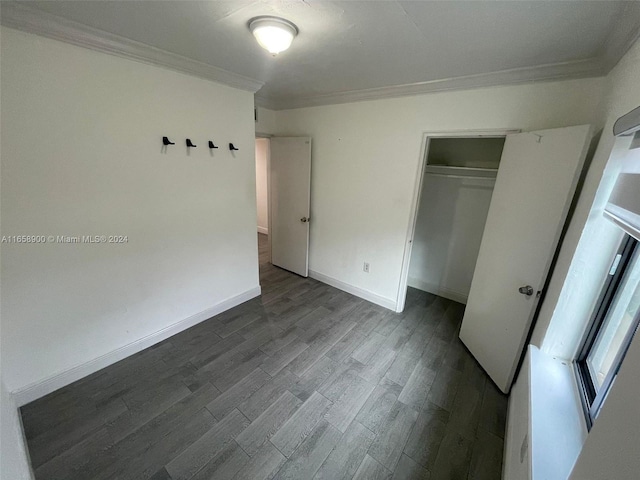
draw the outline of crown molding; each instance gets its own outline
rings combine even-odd
[[[264,96],[257,94],[254,102],[259,106],[273,110],[282,110],[336,104],[410,96],[455,90],[462,90],[548,81],[604,76],[608,71],[600,58],[591,58],[584,60],[512,69],[495,72],[449,78],[403,85],[389,86],[304,97],[279,98]]]
[[[640,32],[633,30],[630,34],[613,33],[604,48],[602,56],[578,61],[542,65],[400,85],[388,86],[303,97],[278,97],[256,94],[255,105],[273,110],[281,110],[419,95],[439,92],[538,82],[602,76],[607,74],[639,37]],[[263,82],[222,69],[214,66],[72,21],[15,1],[1,2],[0,24],[9,27],[101,52],[199,77],[235,88],[255,93],[264,86]]]
[[[17,2],[0,2],[1,6],[0,24],[4,26],[68,43],[93,50],[199,77],[232,87],[254,93],[263,86],[263,82],[244,76],[195,60],[91,27],[40,10]]]

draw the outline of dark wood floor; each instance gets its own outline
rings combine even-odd
[[[262,297],[237,307],[22,408],[22,416],[37,479],[310,479],[500,479],[507,400],[493,385],[457,338],[464,306],[411,288],[404,314],[396,314],[314,280],[302,278],[267,264],[266,238],[260,237]]]

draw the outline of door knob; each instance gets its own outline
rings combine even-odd
[[[517,290],[522,294],[528,296],[534,295],[533,294],[534,291],[532,286],[528,285],[521,287]]]
[[[306,217],[304,217],[299,220],[303,223],[306,223],[310,221],[310,219]]]

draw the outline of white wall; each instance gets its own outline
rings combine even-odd
[[[529,418],[530,406],[530,365],[531,357],[530,352],[525,357],[519,375],[511,389],[508,406],[508,421],[506,426],[503,465],[503,480],[529,480],[531,471],[530,440],[529,436],[531,429]]]
[[[2,235],[127,235],[128,244],[2,244],[2,373],[9,391],[21,390],[69,370],[81,377],[90,369],[131,353],[133,349],[157,341],[175,323],[189,319],[182,327],[204,319],[238,300],[259,293],[256,235],[256,204],[253,94],[192,77],[8,29],[2,28],[1,77]],[[177,143],[161,153],[161,136],[167,135]],[[205,143],[212,137],[222,146],[211,154]],[[191,137],[198,147],[187,154],[184,138]],[[223,147],[230,141],[241,149],[233,155]],[[70,380],[67,375],[47,385],[47,389]]]
[[[269,140],[264,138],[257,138],[255,144],[256,179],[257,213],[257,230],[261,233],[268,234],[268,203],[267,170],[268,162],[267,162],[269,147]]]
[[[373,294],[394,304],[397,299],[403,255],[422,137],[424,132],[482,129],[511,129],[532,130],[595,122],[603,85],[603,79],[578,80],[480,89],[299,109],[277,112],[278,134],[307,135],[313,137],[310,263],[310,269]],[[363,272],[363,262],[370,262],[370,273]]]
[[[276,132],[277,112],[261,107],[256,107],[257,111],[257,120],[255,123],[255,130],[256,134],[265,135],[270,135]]]
[[[640,469],[640,455],[638,454],[640,438],[640,383],[638,381],[638,370],[640,366],[640,336],[636,335],[624,361],[618,376],[594,425],[589,434],[570,477],[573,480],[600,480],[604,479],[627,480],[637,480]]]
[[[0,381],[0,479],[7,480],[29,480],[33,478],[28,458],[20,421],[16,405],[6,387],[4,381]]]
[[[426,173],[423,183],[411,255],[408,285],[466,304],[493,191],[495,179],[476,179],[433,176]]]
[[[640,384],[637,379],[640,368],[640,335],[636,335],[602,409],[588,437],[571,476],[572,480],[598,480],[604,478],[623,480],[637,479],[640,468],[640,457],[637,452],[640,441]],[[604,130],[603,137],[610,150],[613,141],[612,128],[613,123],[617,118],[640,105],[640,43],[640,41],[629,51],[607,78],[607,100],[606,107],[607,123]],[[606,156],[606,150],[601,153]]]
[[[636,44],[605,79],[601,113],[594,124],[604,126],[601,137],[565,238],[531,342],[541,346],[546,353],[563,358],[572,358],[577,348],[583,331],[589,321],[590,310],[600,290],[603,276],[608,268],[608,259],[621,236],[620,231],[602,217],[602,209],[609,195],[617,174],[622,167],[629,139],[618,141],[614,147],[613,124],[617,118],[640,105],[640,42]],[[640,368],[640,336],[636,335],[616,380],[575,465],[571,478],[575,480],[604,479],[628,480],[637,478],[640,460],[637,454],[637,446],[640,439],[640,412],[637,400],[640,396],[637,373]],[[529,421],[521,413],[527,401],[512,395],[509,407],[508,431],[516,431]],[[518,457],[521,446],[519,441],[507,441],[505,455],[512,459]],[[519,377],[516,387],[522,382]]]
[[[613,187],[622,155],[627,152],[627,147],[619,144],[610,157],[606,157],[606,150],[611,151],[612,146],[609,138],[602,138],[589,174],[599,173],[601,181],[594,198],[592,189],[584,189],[580,204],[562,247],[560,260],[553,274],[552,281],[542,307],[532,343],[538,344],[542,343],[542,350],[554,356],[572,360],[576,354],[595,307],[612,261],[622,238],[622,232],[603,216],[604,207]],[[575,253],[569,264],[563,258],[572,246]],[[598,167],[609,159],[604,174]],[[577,230],[581,225],[582,231],[578,238],[577,249],[575,243]],[[592,199],[591,209],[587,211],[587,199]],[[548,327],[546,333],[542,333],[543,327]],[[544,335],[544,340],[539,340],[540,335]],[[563,283],[558,285],[563,278]]]
[[[3,323],[1,317],[2,311],[0,307],[0,480],[29,480],[33,478],[18,410],[13,398],[5,385],[2,360],[2,333]],[[2,278],[0,274],[0,299],[2,292]],[[0,122],[0,139],[2,134],[3,122]],[[0,207],[2,203],[1,186],[0,181]],[[2,35],[0,35],[0,53],[2,48]],[[2,267],[2,255],[0,254],[0,272]],[[0,223],[0,237],[4,231]],[[3,81],[0,76],[0,86]],[[0,242],[0,253],[2,248],[2,244]],[[0,173],[2,168],[0,161]]]

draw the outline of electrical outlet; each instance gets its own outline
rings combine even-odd
[[[368,262],[364,262],[363,269],[364,272],[369,273],[370,269],[370,264]]]

